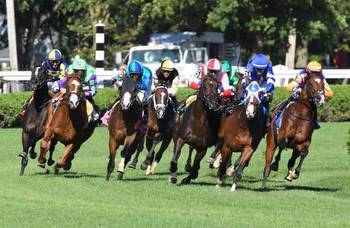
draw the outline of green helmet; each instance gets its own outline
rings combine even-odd
[[[232,70],[231,67],[231,65],[229,61],[227,60],[222,60],[221,65],[222,63],[222,71],[229,72]]]
[[[85,60],[83,59],[82,59],[78,58],[80,59],[76,59],[73,61],[72,68],[74,70],[85,70],[86,72],[87,68],[87,64]]]

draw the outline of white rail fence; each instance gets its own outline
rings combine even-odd
[[[29,81],[31,76],[31,71],[0,71],[0,81],[2,81],[3,87],[9,86],[8,83],[14,85],[18,87],[20,81]],[[273,70],[276,78],[276,86],[287,86],[288,82],[295,77],[300,70],[292,70],[286,69],[282,66],[274,66]],[[350,79],[350,69],[326,69],[322,71],[327,79]],[[111,78],[115,75],[115,71],[100,71],[102,72],[97,72],[97,76],[99,87],[103,87],[106,85],[110,85]],[[188,82],[189,82],[190,78],[184,78],[180,77],[180,86],[187,86]],[[5,92],[9,89],[5,88],[1,88],[0,92],[4,91]],[[240,68],[241,71],[244,68]],[[15,89],[15,90],[21,90],[19,89]]]

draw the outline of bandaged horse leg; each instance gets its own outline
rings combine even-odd
[[[190,184],[191,182],[191,180],[196,179],[198,177],[198,173],[200,168],[200,163],[203,158],[205,155],[207,150],[205,149],[200,149],[202,150],[197,150],[197,151],[196,155],[194,159],[193,166],[191,168],[189,175],[181,181],[181,184]]]
[[[253,149],[249,146],[248,146],[243,149],[241,157],[238,165],[235,169],[233,177],[233,183],[231,189],[231,191],[236,191],[236,187],[239,180],[241,179],[243,171],[247,164],[250,160],[253,154]]]
[[[148,175],[152,174],[151,169],[152,167],[151,166],[153,162],[154,158],[154,152],[155,154],[154,150],[156,146],[156,145],[160,142],[158,141],[153,138],[152,141],[152,145],[149,151],[148,152],[147,158],[146,158],[148,161],[148,165],[146,171],[146,175]]]
[[[293,177],[294,175],[293,170],[292,170],[295,164],[296,159],[300,156],[300,151],[296,150],[298,149],[293,149],[293,152],[291,157],[288,163],[288,171],[286,177],[285,175],[285,180],[290,181],[290,182],[294,179]]]
[[[157,153],[156,154],[155,159],[152,164],[151,170],[151,174],[155,174],[155,171],[156,167],[159,163],[162,157],[164,152],[168,147],[170,143],[172,138],[171,139],[171,134],[169,137],[165,138],[162,142],[160,147]]]
[[[192,155],[194,148],[190,146],[189,147],[189,153],[186,161],[185,170],[186,172],[190,172],[191,169]]]
[[[119,144],[117,144],[115,139],[111,137],[110,136],[109,143],[109,152],[110,152],[108,165],[107,167],[107,171],[106,180],[108,181],[110,178],[111,174],[113,171],[115,167],[115,158],[116,152],[119,146]]]
[[[176,139],[174,147],[173,154],[170,164],[170,179],[171,183],[175,184],[177,181],[177,171],[178,167],[177,166],[178,160],[180,156],[181,152],[181,150],[184,144],[184,140],[181,138],[177,138],[179,139]]]

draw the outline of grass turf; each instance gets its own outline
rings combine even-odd
[[[265,142],[263,141],[246,169],[235,193],[230,192],[230,185],[222,189],[216,189],[216,170],[210,170],[205,161],[210,153],[203,160],[198,179],[190,186],[174,186],[168,182],[168,171],[170,158],[172,151],[172,144],[165,153],[155,176],[147,176],[139,169],[139,165],[144,159],[146,151],[141,154],[137,170],[127,168],[123,181],[116,181],[116,171],[120,158],[118,153],[115,170],[110,181],[105,181],[108,152],[108,132],[106,128],[98,128],[92,137],[81,148],[75,157],[71,172],[62,172],[56,176],[52,174],[47,175],[44,170],[36,167],[36,160],[30,160],[23,177],[19,177],[20,160],[17,155],[21,150],[20,129],[0,129],[0,227],[143,227],[283,227],[350,227],[350,155],[346,149],[346,136],[350,123],[323,123],[321,129],[315,132],[309,154],[304,163],[299,180],[290,183],[283,180],[286,170],[287,162],[291,154],[290,150],[283,152],[280,164],[280,172],[268,179],[269,192],[259,192],[264,161]],[[183,170],[188,148],[184,147],[179,163],[179,182],[186,175]],[[56,150],[56,161],[62,153],[63,146],[59,146]],[[231,177],[226,183],[232,184]]]

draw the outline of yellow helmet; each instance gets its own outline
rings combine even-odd
[[[308,63],[306,69],[307,71],[312,72],[320,72],[322,71],[322,67],[320,63],[316,61],[312,61]]]
[[[165,59],[167,60],[163,60],[161,64],[161,69],[165,71],[174,71],[175,67],[173,62],[169,59]]]

